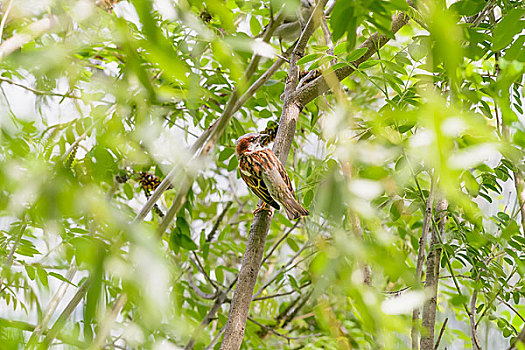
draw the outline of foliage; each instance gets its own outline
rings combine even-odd
[[[187,0],[183,1],[51,1],[35,7],[16,0],[3,10],[2,46],[25,30],[33,37],[0,61],[2,108],[0,123],[0,232],[1,282],[0,345],[13,349],[58,344],[68,347],[125,346],[129,348],[182,347],[197,333],[195,348],[205,348],[226,324],[231,297],[257,200],[240,180],[234,148],[236,138],[248,132],[262,131],[280,118],[287,67],[283,66],[235,113],[211,154],[192,163],[191,145],[220,117],[232,93],[242,93],[274,63],[281,47],[276,37],[267,46],[255,40],[284,5],[288,14],[295,14],[300,1]],[[272,221],[243,344],[244,348],[364,348],[410,348],[411,312],[424,292],[416,272],[419,241],[432,182],[436,183],[436,196],[448,199],[446,228],[436,247],[442,249],[438,302],[438,330],[446,317],[459,321],[446,327],[440,346],[463,348],[472,344],[468,310],[473,310],[483,348],[507,348],[525,326],[525,236],[516,179],[522,177],[525,130],[523,126],[525,55],[525,10],[520,0],[461,0],[456,2],[418,1],[415,8],[402,1],[337,1],[328,22],[334,45],[317,28],[298,64],[303,71],[322,70],[327,78],[333,70],[353,63],[367,52],[358,46],[376,32],[391,40],[370,59],[360,64],[333,94],[329,92],[305,105],[300,116],[287,168],[299,198],[312,214],[295,225],[278,211]],[[181,209],[159,240],[158,227],[184,179],[180,175],[142,223],[134,219],[148,198],[172,167],[197,175]],[[40,35],[27,29],[29,24],[52,15],[58,23]],[[412,20],[394,36],[390,31],[392,16],[404,10]],[[219,290],[228,293],[207,327],[197,328],[220,296]],[[255,52],[264,55],[252,78],[244,74]],[[371,286],[362,282],[364,265],[371,267]],[[76,292],[80,303],[67,312]]]

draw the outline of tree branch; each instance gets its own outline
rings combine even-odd
[[[105,317],[103,321],[100,325],[96,338],[93,343],[90,347],[90,349],[100,349],[103,347],[110,332],[113,324],[118,315],[124,306],[127,300],[127,294],[120,294],[116,300],[112,308],[107,312]]]
[[[32,23],[19,33],[14,35],[10,38],[4,41],[0,46],[0,61],[2,61],[4,57],[19,49],[26,44],[50,30],[58,24],[58,16],[50,15]]]
[[[16,321],[0,318],[0,329],[11,328],[19,329],[20,330],[30,332],[34,332],[37,326],[34,325],[27,322],[21,321]],[[77,340],[76,338],[73,338],[60,333],[56,334],[56,338],[70,345],[72,345],[82,349],[85,347],[85,343]]]
[[[416,281],[421,281],[421,274],[424,261],[424,257],[428,234],[431,222],[434,199],[435,185],[434,181],[432,176],[430,192],[426,202],[426,206],[424,215],[424,219],[421,236],[419,241],[418,256],[416,266]],[[414,308],[412,318],[411,338],[412,342],[412,350],[418,350],[419,335],[418,322],[419,318],[420,310],[419,308]]]
[[[46,347],[50,345],[57,336],[62,328],[66,321],[78,305],[82,299],[89,288],[92,280],[88,279],[78,288],[78,290],[55,322],[52,327],[49,331],[44,341],[44,344]]]
[[[333,72],[339,81],[344,79],[354,72],[359,65],[370,58],[377,50],[385,45],[390,39],[389,37],[383,34],[375,33],[365,41],[359,48],[368,48],[367,52],[361,57],[353,62],[349,65],[338,69]],[[321,76],[308,84],[298,89],[291,98],[303,107],[305,105],[330,89],[329,84],[323,76]],[[397,33],[402,27],[408,23],[409,19],[408,15],[401,13],[396,16],[392,22],[391,30],[393,34]]]
[[[477,295],[478,293],[477,289],[474,289],[471,299],[471,303],[470,307],[469,318],[471,328],[472,344],[474,350],[481,350],[481,346],[477,335],[476,328],[475,316]]]
[[[448,322],[448,317],[447,317],[444,322],[442,326],[438,337],[436,341],[436,343],[434,347],[434,350],[438,350],[441,339],[445,329]]]
[[[222,114],[194,143],[190,149],[191,157],[191,161],[206,155],[212,150],[219,137],[221,136],[234,113],[242,106],[238,95],[238,91],[234,88]],[[142,221],[153,207],[160,197],[172,184],[175,185],[175,179],[186,170],[177,164],[172,169],[158,187],[137,215],[134,222],[138,222]],[[193,176],[185,176],[174,200],[159,228],[159,234],[162,234],[181,207],[184,202],[185,197],[193,181]],[[263,74],[246,92],[241,98],[244,104],[271,76],[285,62],[280,57],[269,70],[271,74]],[[276,28],[281,23],[284,18],[284,13],[282,10],[276,18],[267,28],[264,36],[263,41],[268,42]],[[247,68],[245,74],[245,78],[247,81],[251,78],[257,67],[261,57],[255,53]]]
[[[71,283],[63,281],[55,294],[51,300],[48,305],[44,316],[42,320],[36,327],[29,339],[28,344],[38,341],[41,335],[46,329],[48,323],[60,302],[64,297],[67,289]],[[77,266],[73,263],[68,272],[66,278],[69,281],[71,281],[77,271]]]
[[[262,260],[266,238],[274,212],[260,211],[255,216],[249,235],[247,246],[240,271],[238,280],[231,305],[223,341],[220,349],[237,350],[241,346],[253,292]],[[313,20],[326,4],[327,0],[319,0],[295,47],[291,57],[287,80],[285,86],[285,98],[277,135],[274,144],[273,151],[283,164],[285,164],[291,147],[300,110],[299,106],[291,97],[297,86],[299,73],[296,62],[304,53],[306,45],[316,26]]]
[[[437,293],[439,277],[439,272],[441,253],[441,248],[438,248],[439,240],[438,235],[441,236],[444,231],[446,219],[446,211],[448,204],[445,199],[441,199],[436,206],[436,211],[439,216],[439,226],[432,229],[432,234],[429,253],[427,259],[427,266],[425,287],[430,293],[430,297],[425,303],[423,307],[422,325],[425,333],[421,338],[420,345],[421,350],[434,350],[434,332],[436,312],[437,302]]]

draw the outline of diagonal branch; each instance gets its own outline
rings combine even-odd
[[[383,34],[375,33],[367,39],[359,48],[368,48],[367,52],[361,57],[348,65],[335,70],[334,73],[338,80],[340,81],[344,79],[354,72],[359,65],[367,60],[390,40],[390,37]],[[292,97],[297,103],[303,106],[322,94],[330,90],[330,86],[324,77],[321,76],[303,87],[302,87],[295,92]],[[407,24],[409,20],[409,16],[404,13],[399,13],[392,22],[391,30],[392,34],[397,33],[403,26]]]
[[[4,41],[0,46],[0,62],[5,57],[15,51],[19,49],[26,44],[50,30],[58,24],[58,16],[50,15],[43,18],[30,24],[22,31],[14,35],[10,38]]]

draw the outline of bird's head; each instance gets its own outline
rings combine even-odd
[[[263,149],[266,142],[270,135],[264,134],[254,133],[250,133],[242,136],[237,140],[236,145],[236,152],[239,156],[247,152],[252,152],[257,151]]]

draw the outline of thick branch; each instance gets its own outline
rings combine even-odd
[[[421,275],[424,259],[425,249],[427,241],[427,238],[431,222],[434,199],[434,181],[432,181],[429,196],[427,199],[421,236],[419,241],[418,256],[416,266],[416,280],[419,282],[421,279]],[[412,349],[417,350],[418,348],[419,336],[418,323],[420,311],[419,307],[413,310],[412,321],[411,335],[412,343]]]
[[[250,231],[248,242],[231,305],[223,342],[220,349],[237,350],[241,346],[253,292],[262,260],[266,238],[270,225],[273,212],[261,211],[256,214]],[[289,70],[285,88],[285,98],[279,127],[273,150],[282,163],[285,164],[291,147],[300,110],[300,106],[290,98],[297,86],[299,73],[296,63],[305,50],[308,41],[316,27],[313,20],[324,7],[328,0],[321,0],[317,4],[295,47],[291,57]]]
[[[366,47],[368,50],[364,55],[347,66],[337,69],[334,73],[338,80],[340,81],[344,79],[354,72],[357,66],[367,60],[390,40],[390,39],[387,35],[375,33],[364,42],[360,47],[361,48]],[[330,89],[329,85],[324,77],[321,76],[299,89],[293,94],[292,99],[303,106],[305,105]],[[409,19],[408,15],[401,13],[396,16],[392,22],[391,30],[393,34],[397,33],[402,27],[408,23]]]
[[[439,272],[441,253],[441,248],[437,248],[439,241],[439,236],[443,236],[446,218],[446,211],[448,204],[446,200],[441,199],[436,206],[436,212],[439,213],[439,234],[434,227],[432,234],[429,253],[427,259],[427,266],[425,286],[426,290],[430,293],[430,297],[425,303],[423,309],[422,324],[424,333],[421,338],[420,345],[421,350],[434,350],[434,331],[436,314],[437,300],[437,292],[439,277]]]

